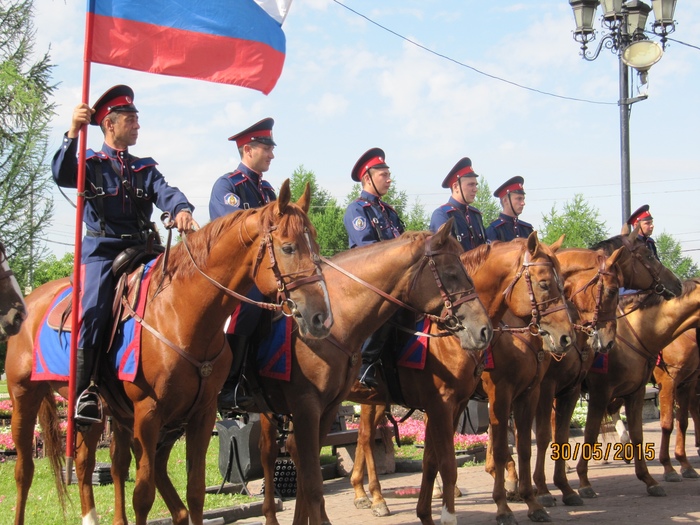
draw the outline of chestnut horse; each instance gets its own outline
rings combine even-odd
[[[326,261],[323,267],[335,319],[331,334],[326,340],[312,340],[295,336],[292,376],[300,382],[296,385],[267,379],[260,381],[272,411],[293,416],[293,433],[288,437],[287,447],[297,468],[297,493],[293,523],[318,525],[331,523],[324,508],[322,476],[319,459],[320,443],[328,432],[341,402],[346,398],[359,370],[361,344],[397,311],[400,303],[412,310],[436,314],[452,303],[452,321],[447,323],[455,332],[455,341],[465,349],[481,350],[487,346],[492,336],[491,323],[459,258],[461,246],[450,234],[450,222],[433,236],[428,232],[408,232],[397,238],[343,252]],[[275,428],[270,419],[262,417],[261,447],[265,476],[265,494],[264,511],[267,525],[278,524],[275,513],[273,473],[278,451]]]
[[[674,340],[662,350],[661,361],[654,369],[653,375],[659,389],[659,404],[662,438],[659,447],[659,460],[664,468],[664,480],[670,482],[679,482],[684,478],[697,478],[698,474],[691,465],[686,454],[686,434],[688,423],[688,414],[692,404],[696,404],[696,388],[700,374],[700,352],[698,346],[696,330],[689,330]],[[680,463],[681,471],[680,476],[672,466],[669,454],[670,437],[673,431],[674,411],[677,431],[675,450],[675,459]],[[696,437],[698,431],[696,425]]]
[[[398,367],[399,382],[402,388],[403,401],[408,407],[425,410],[426,428],[422,483],[416,512],[422,524],[434,524],[431,514],[433,486],[439,471],[443,484],[443,508],[441,519],[442,524],[456,523],[454,503],[457,474],[453,437],[458,420],[477,385],[480,364],[483,360],[483,352],[464,352],[454,337],[438,337],[430,339],[424,370],[420,370]],[[527,323],[544,303],[543,283],[556,283],[557,277],[554,272],[556,264],[551,250],[539,242],[535,232],[527,239],[518,239],[507,243],[497,242],[479,247],[464,253],[461,258],[493,323],[498,323],[508,308]],[[370,508],[377,517],[391,514],[382,495],[372,454],[371,437],[384,413],[376,407],[391,402],[391,397],[384,381],[377,391],[368,391],[355,382],[348,399],[362,403],[360,428],[351,481],[355,492],[355,507]],[[566,340],[571,330],[570,322],[564,310],[540,317],[539,328],[553,335],[552,340]],[[367,497],[363,483],[365,464],[368,472],[371,501]],[[558,290],[556,285],[548,299],[553,299]],[[520,279],[526,271],[530,275]],[[431,334],[436,334],[437,330],[434,326]]]
[[[6,253],[5,247],[0,241],[0,341],[4,341],[9,337],[19,332],[22,323],[27,315],[26,306],[20,289],[16,279],[10,267]]]
[[[317,246],[311,235],[315,232],[306,214],[310,201],[308,188],[297,204],[290,203],[289,181],[284,181],[278,200],[260,209],[243,211],[215,220],[198,231],[187,234],[184,241],[171,249],[166,268],[162,258],[155,264],[147,293],[148,302],[142,320],[140,368],[133,382],[119,382],[108,358],[101,360],[101,393],[108,404],[114,425],[112,474],[115,484],[115,524],[126,524],[124,489],[133,446],[137,469],[133,500],[137,525],[145,525],[154,500],[156,486],[168,503],[175,525],[203,524],[206,453],[216,417],[216,399],[229,370],[231,355],[224,337],[224,324],[246,291],[254,284],[265,294],[283,293],[301,331],[312,337],[327,337],[332,321],[327,292],[317,265]],[[34,291],[27,299],[30,314],[19,335],[9,341],[6,365],[9,392],[13,401],[12,434],[17,447],[15,474],[17,489],[15,524],[24,523],[28,492],[33,478],[32,438],[37,412],[45,435],[45,447],[52,464],[60,496],[66,496],[61,479],[60,436],[52,388],[67,398],[67,383],[32,381],[33,339],[57,291],[68,285],[67,279],[50,282]],[[76,471],[79,482],[83,524],[97,524],[91,484],[97,442],[102,429],[95,424],[77,435]],[[167,473],[167,458],[174,441],[186,433],[188,511],[175,491]],[[281,305],[265,304],[277,310]]]
[[[581,392],[581,383],[595,360],[595,349],[585,345],[585,334],[581,331],[578,336],[578,344],[560,361],[551,362],[540,387],[540,395],[536,417],[537,456],[533,477],[536,487],[538,501],[545,507],[555,506],[556,501],[547,487],[545,472],[545,457],[553,451],[549,447],[552,436],[552,417],[554,421],[556,450],[562,450],[569,442],[569,427],[571,418]],[[677,277],[653,256],[643,241],[639,240],[636,231],[629,235],[619,235],[598,243],[593,249],[598,249],[609,256],[619,248],[624,249],[616,262],[622,272],[622,285],[627,289],[668,291],[669,296],[681,293],[681,284]],[[562,454],[555,460],[554,483],[561,490],[564,505],[582,505],[583,501],[568,483],[566,472],[566,462]],[[557,253],[561,261],[567,250]],[[556,406],[553,415],[551,406]]]
[[[645,460],[654,458],[654,443],[643,443],[642,412],[646,387],[661,349],[688,329],[700,327],[700,280],[694,279],[683,282],[683,290],[679,297],[667,300],[657,295],[622,297],[620,303],[621,316],[618,320],[618,331],[615,345],[608,357],[608,370],[606,374],[589,374],[585,380],[589,396],[588,409],[582,450],[593,450],[600,430],[600,425],[606,412],[614,414],[619,408],[624,401],[631,443],[620,448],[624,457],[634,458],[636,476],[646,484],[648,494],[654,496],[665,496],[665,491],[649,474]],[[588,466],[589,454],[581,455],[576,468],[580,482],[579,493],[584,499],[597,497],[588,477]],[[615,450],[601,449],[603,458],[614,457]]]

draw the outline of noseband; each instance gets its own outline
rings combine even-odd
[[[547,333],[540,326],[541,319],[546,316],[553,313],[567,308],[564,298],[563,289],[561,282],[552,261],[531,262],[530,257],[530,253],[526,249],[523,259],[522,267],[515,276],[513,280],[503,293],[507,296],[511,294],[517,281],[523,276],[528,287],[528,293],[531,305],[531,318],[530,322],[526,328],[500,328],[498,330],[514,332],[523,332],[527,331],[534,336],[542,336]],[[546,301],[539,302],[535,299],[529,268],[535,266],[551,266],[558,287],[560,292],[560,296]],[[562,304],[560,305],[547,308],[548,305],[560,300]]]
[[[571,296],[571,300],[576,295],[585,291],[596,282],[597,287],[595,295],[595,306],[592,318],[590,320],[580,324],[573,323],[574,328],[586,334],[590,337],[598,338],[598,333],[597,324],[599,319],[604,288],[603,276],[615,276],[616,274],[606,269],[605,262],[607,261],[601,257],[599,268],[596,274],[591,280],[576,291]],[[611,321],[616,320],[616,316],[614,312],[611,314],[599,320],[604,321]]]

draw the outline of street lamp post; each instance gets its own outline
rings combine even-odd
[[[618,56],[619,68],[619,94],[621,170],[622,224],[626,222],[631,212],[630,157],[630,142],[629,125],[631,105],[647,98],[646,94],[635,97],[630,97],[629,70],[630,66],[639,72],[643,84],[646,83],[648,69],[660,59],[667,39],[667,35],[675,30],[674,15],[676,0],[651,0],[656,21],[652,25],[653,33],[661,37],[661,46],[649,40],[645,32],[646,22],[652,7],[639,0],[630,0],[624,3],[620,0],[569,0],[574,13],[576,28],[574,32],[574,39],[581,44],[581,56],[591,62],[598,57],[603,48],[609,49]],[[596,33],[593,27],[597,7],[599,3],[603,6],[602,25],[606,31],[594,52],[588,53],[588,43],[595,39]]]

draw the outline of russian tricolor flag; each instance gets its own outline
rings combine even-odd
[[[88,61],[159,74],[191,78],[252,88],[267,94],[273,89],[281,73],[285,56],[285,38],[281,25],[292,0],[88,0],[88,16],[92,17],[92,37],[87,44],[86,57]]]

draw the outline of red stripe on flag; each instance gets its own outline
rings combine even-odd
[[[282,71],[285,55],[260,42],[229,38],[201,33],[181,30],[126,20],[95,15],[91,57],[87,58],[94,62],[158,74],[184,77],[235,85],[258,90],[267,94],[273,89]]]

